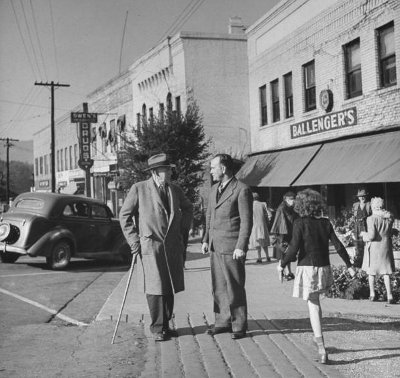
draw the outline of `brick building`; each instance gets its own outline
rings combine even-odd
[[[55,120],[55,128],[54,132],[55,138],[55,190],[61,192],[84,193],[85,183],[85,176],[83,171],[78,167],[79,153],[78,131],[76,124],[71,124],[70,119],[70,113],[69,113]],[[49,124],[47,126],[35,133],[33,140],[34,166],[34,185],[36,191],[51,191],[51,129]],[[78,109],[74,109],[71,111],[78,111]]]
[[[203,117],[203,123],[206,136],[212,138],[211,152],[227,152],[237,156],[249,152],[248,127],[248,92],[247,47],[246,38],[240,18],[232,18],[230,22],[229,33],[223,34],[216,34],[185,32],[181,32],[161,42],[131,66],[131,74],[134,102],[133,107],[137,126],[168,109],[184,113],[188,103],[191,99],[195,100]]]
[[[327,198],[331,217],[343,206],[348,207],[353,201],[358,185],[366,186],[371,195],[378,195],[386,198],[388,208],[400,218],[400,92],[399,88],[400,66],[400,2],[393,0],[354,1],[282,0],[278,5],[250,27],[246,32],[248,37],[251,155],[238,175],[245,181],[256,188],[276,206],[280,202],[283,192],[292,186],[297,190],[306,187],[312,187],[324,193]]]
[[[115,215],[118,215],[123,199],[123,193],[119,190],[118,183],[118,178],[119,170],[117,158],[117,153],[123,144],[126,132],[132,129],[133,125],[133,103],[131,79],[129,71],[126,71],[97,88],[87,96],[89,111],[94,112],[98,114],[97,124],[92,124],[91,136],[92,146],[92,150],[91,155],[94,162],[91,172],[92,180],[92,197],[102,200],[105,203],[112,209]]]

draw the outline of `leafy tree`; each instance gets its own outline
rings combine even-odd
[[[30,191],[30,188],[33,184],[32,180],[33,170],[33,166],[34,165],[19,161],[10,161],[10,172],[9,179],[10,177],[9,190],[10,188],[9,196],[14,197],[20,193]],[[6,175],[7,169],[5,161],[0,160],[0,170],[2,177],[0,183],[0,200],[4,201],[6,197]]]
[[[204,165],[209,155],[208,148],[211,141],[206,138],[199,109],[193,100],[188,106],[186,113],[182,115],[175,112],[167,112],[146,122],[137,130],[132,130],[132,136],[125,141],[125,146],[118,152],[118,166],[122,169],[121,180],[126,190],[134,183],[149,178],[149,173],[143,171],[147,166],[147,161],[150,156],[164,151],[176,166],[172,178],[182,188],[189,199],[196,205],[199,201],[199,188],[204,181],[203,176]],[[199,220],[200,214],[196,214],[200,209],[195,208],[195,218]]]

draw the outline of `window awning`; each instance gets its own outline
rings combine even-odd
[[[295,186],[302,186],[324,184],[362,183],[385,182],[400,182],[400,131],[394,131],[371,136],[366,136],[333,142],[324,144],[321,149],[306,169],[293,184]]]
[[[265,186],[286,187],[291,186],[301,172],[302,172],[321,146],[315,145],[296,149],[282,151],[278,151],[250,157],[244,164],[236,175],[236,177],[250,186]]]

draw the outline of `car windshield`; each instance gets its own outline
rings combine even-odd
[[[44,206],[44,201],[40,199],[32,198],[26,198],[22,199],[15,204],[15,207],[21,209],[26,209],[35,210],[42,209]]]

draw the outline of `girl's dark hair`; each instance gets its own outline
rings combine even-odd
[[[322,216],[326,211],[326,204],[320,193],[314,190],[310,189],[306,189],[299,192],[296,197],[295,202],[294,208],[297,213],[302,217],[313,216]]]

